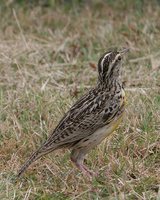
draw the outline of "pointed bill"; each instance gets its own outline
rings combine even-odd
[[[129,52],[129,48],[125,48],[122,50],[118,52],[122,55],[123,55]]]

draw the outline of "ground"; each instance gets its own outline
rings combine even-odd
[[[52,200],[96,199],[123,200],[151,200],[160,199],[160,69],[160,1],[125,0],[115,1],[71,1],[46,1],[45,5],[42,1],[26,3],[14,0],[1,2],[0,23],[0,130],[0,199],[5,200],[11,199]],[[127,95],[127,110],[122,124],[112,137],[105,140],[87,156],[86,164],[93,170],[100,174],[91,181],[83,176],[71,163],[69,158],[70,154],[69,150],[59,150],[48,155],[32,164],[20,180],[12,181],[21,165],[30,154],[39,147],[56,126],[63,115],[76,100],[91,87],[95,86],[97,79],[97,60],[107,49],[116,47],[130,47],[130,52],[124,60],[123,77]]]

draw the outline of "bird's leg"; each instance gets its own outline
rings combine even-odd
[[[88,176],[93,177],[95,177],[99,174],[89,169],[83,164],[83,168],[84,168],[88,175]]]
[[[80,171],[82,171],[83,174],[88,177],[91,178],[97,174],[87,168],[83,163],[84,162],[85,152],[82,150],[73,150],[71,154],[71,160],[76,166]]]

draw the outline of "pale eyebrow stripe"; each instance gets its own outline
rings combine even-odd
[[[119,53],[118,53],[115,58],[114,60],[115,60],[120,56],[122,55]]]
[[[106,57],[112,53],[112,52],[108,53],[103,57],[103,58],[101,62],[101,67],[103,67],[103,64]]]
[[[122,54],[118,53],[115,58],[113,62],[112,63],[112,64],[109,69],[108,71],[108,75],[110,73],[112,68],[115,63],[115,62],[119,56],[122,56],[120,55]]]

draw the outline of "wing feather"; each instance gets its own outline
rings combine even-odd
[[[102,98],[103,93],[97,93],[96,95],[94,90],[90,90],[88,94],[89,95],[84,95],[80,100],[73,105],[69,111],[65,115],[57,126],[55,130],[44,144],[44,149],[48,148],[52,148],[53,146],[59,148],[63,146],[69,146],[73,143],[82,139],[88,136],[94,132],[99,128],[109,123],[113,120],[115,115],[116,115],[120,108],[120,103],[119,99],[114,97],[108,93],[109,94],[104,94],[104,98]]]

